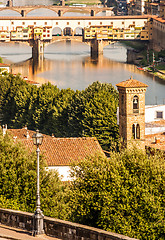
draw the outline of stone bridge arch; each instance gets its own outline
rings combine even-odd
[[[3,12],[5,13],[6,11],[6,15],[7,17],[9,13],[12,12],[13,14],[13,12],[17,13],[21,15],[21,11],[16,9],[0,8],[0,13]],[[4,13],[4,15],[5,15],[5,14]],[[13,15],[12,14],[12,16],[13,16]]]
[[[85,13],[87,15],[85,16],[90,16],[91,10],[87,9],[80,9],[76,7],[76,9],[73,8],[75,7],[70,7],[70,9],[67,9],[63,11],[63,16],[66,17],[71,16],[68,14],[74,11],[74,13],[76,13],[75,17],[76,15],[77,17],[80,16],[84,16]]]
[[[63,31],[64,30],[59,27],[54,27],[52,30],[52,36],[62,36],[63,32]]]
[[[74,30],[74,35],[83,36],[84,29],[81,27],[76,27]]]
[[[74,31],[71,27],[67,26],[63,29],[63,36],[73,36],[74,35]]]
[[[71,41],[79,42],[83,44],[89,45],[90,47],[90,42],[84,42],[82,36],[53,36],[51,40],[52,41],[46,42],[44,44],[45,47],[51,44],[64,41],[69,41],[73,42]]]
[[[58,16],[58,10],[54,9],[49,8],[51,7],[44,6],[40,6],[36,8],[22,10],[22,11],[21,15],[23,16],[26,16],[30,13],[34,12],[33,11],[43,10],[47,9],[46,10],[50,11],[51,14],[52,12],[57,14],[55,15]],[[24,15],[23,14],[22,15],[23,11],[25,11],[24,14]]]

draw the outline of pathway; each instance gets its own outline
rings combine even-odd
[[[0,240],[4,240],[8,239],[15,240],[37,240],[35,239],[40,240],[60,240],[54,237],[50,237],[45,235],[37,236],[37,238],[30,235],[32,234],[28,232],[28,231],[20,229],[18,229],[10,227],[4,225],[0,225]]]

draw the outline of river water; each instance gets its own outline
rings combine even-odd
[[[68,88],[81,90],[84,89],[95,81],[110,83],[114,86],[120,82],[129,79],[131,76],[136,79],[147,84],[149,86],[146,93],[146,104],[161,104],[165,103],[165,81],[158,79],[147,73],[139,70],[135,65],[127,64],[127,50],[125,46],[119,43],[108,46],[104,48],[104,55],[99,57],[97,61],[90,58],[90,49],[88,45],[78,42],[59,42],[47,46],[44,50],[44,58],[38,66],[34,65],[32,59],[31,61],[32,52],[31,48],[23,44],[7,43],[0,43],[0,56],[3,57],[5,63],[11,63],[12,74],[21,73],[22,77],[26,76],[29,80],[33,80],[39,83],[44,83],[49,81],[53,84],[58,86],[60,89],[64,88]],[[31,14],[38,15],[42,15],[42,10],[39,11]]]

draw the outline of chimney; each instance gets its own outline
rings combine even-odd
[[[28,130],[27,131],[26,138],[29,139],[30,137]]]
[[[7,124],[2,126],[3,136],[5,136],[7,129]]]
[[[155,137],[155,144],[156,144],[160,143],[160,139]]]

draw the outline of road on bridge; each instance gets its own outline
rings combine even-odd
[[[37,238],[32,236],[31,233],[26,231],[27,230],[18,229],[10,227],[4,225],[0,225],[0,240],[12,239],[13,240],[37,240],[35,239],[40,240],[59,240],[59,239],[52,237],[50,237],[45,235],[37,236]]]

